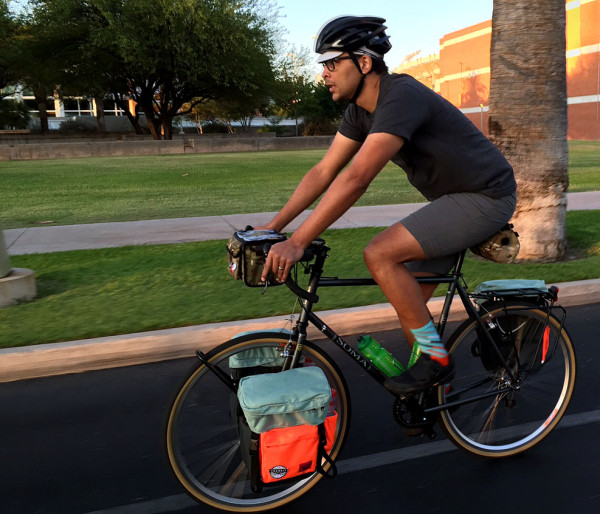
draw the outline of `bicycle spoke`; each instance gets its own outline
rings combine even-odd
[[[261,489],[252,485],[249,468],[249,430],[239,408],[236,397],[220,378],[201,364],[185,383],[182,390],[177,396],[171,412],[170,428],[167,435],[170,460],[177,477],[193,496],[210,504],[226,510],[245,511],[267,510],[283,505],[299,494],[311,488],[322,477],[317,473],[304,475],[266,486]],[[218,366],[224,374],[236,380],[249,374],[276,372],[281,369],[280,363],[271,368],[266,364],[247,366],[248,355],[237,355],[252,348],[251,359],[257,358],[277,361],[282,344],[288,342],[290,336],[268,335],[265,340],[253,339],[249,334],[247,343],[235,342],[225,345],[217,357],[206,355],[213,366]],[[317,351],[310,342],[306,342],[301,363],[307,362],[322,369],[332,388],[336,390],[338,402],[336,438],[331,455],[335,458],[347,433],[349,410],[347,387],[337,369],[321,350]],[[247,367],[228,367],[241,364]]]
[[[243,479],[243,476],[248,474],[245,463],[241,462],[229,479],[224,485],[219,493],[225,496],[229,496],[235,498],[241,498],[244,492],[249,485],[249,480]]]
[[[547,314],[539,309],[516,307],[498,308],[492,315],[504,334],[496,342],[517,381],[513,384],[506,371],[490,357],[490,351],[480,358],[474,350],[481,347],[475,323],[466,321],[450,343],[457,371],[456,379],[450,383],[452,390],[444,400],[463,402],[468,399],[470,403],[462,403],[441,412],[443,426],[451,439],[463,448],[483,455],[498,456],[517,453],[526,449],[540,440],[551,430],[563,414],[572,392],[574,379],[574,353],[566,331],[558,332],[559,324],[547,324]],[[557,342],[551,363],[547,358],[545,364],[541,365],[541,353],[542,335],[547,333],[550,326],[550,336]],[[486,373],[493,379],[493,387],[480,376]],[[494,388],[499,390],[497,395],[485,398]],[[522,427],[526,427],[532,431],[524,434]]]
[[[220,484],[227,481],[223,479],[229,468],[229,465],[234,457],[238,454],[239,448],[239,440],[233,444],[228,444],[228,449],[217,458],[205,467],[202,473],[197,478],[203,483],[209,483]],[[222,450],[214,448],[215,453],[219,454]]]

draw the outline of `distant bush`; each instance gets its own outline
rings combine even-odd
[[[302,124],[302,134],[306,136],[335,135],[337,131],[337,124],[326,120],[320,121],[310,121]]]
[[[62,133],[79,133],[96,131],[96,129],[89,125],[78,120],[68,120],[61,123],[58,130]]]
[[[275,133],[277,137],[278,136],[282,136],[285,132],[285,128],[277,124],[273,124],[275,125],[264,125],[258,128],[257,131],[259,133]]]
[[[27,129],[30,117],[29,109],[25,103],[21,101],[10,99],[3,100],[0,100],[0,129]]]
[[[202,124],[202,133],[229,133],[230,131],[227,124],[219,121],[211,121],[205,124]]]

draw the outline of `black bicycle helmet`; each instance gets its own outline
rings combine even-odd
[[[387,20],[377,17],[342,16],[333,19],[326,23],[319,31],[315,44],[315,52],[321,54],[334,51],[351,53],[358,50],[368,50],[377,56],[381,57],[391,49],[391,44],[385,32],[387,28],[383,23]]]
[[[328,21],[319,31],[315,44],[315,52],[321,55],[317,61],[321,63],[334,58],[347,51],[362,77],[362,79],[355,91],[353,97],[348,101],[355,103],[363,88],[365,77],[356,55],[366,55],[376,59],[382,59],[384,54],[388,52],[391,48],[389,37],[385,32],[387,27],[382,24],[387,20],[377,17],[341,16]]]

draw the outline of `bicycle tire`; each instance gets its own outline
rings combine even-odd
[[[303,495],[321,479],[322,475],[316,472],[302,478],[285,480],[275,485],[269,484],[259,493],[251,491],[248,478],[249,474],[239,449],[240,438],[237,431],[237,419],[232,419],[230,403],[234,394],[202,362],[195,365],[175,397],[168,414],[166,433],[167,453],[173,472],[186,491],[192,498],[220,509],[235,512],[260,512],[280,507]],[[306,341],[303,348],[304,366],[311,365],[319,366],[323,370],[336,394],[336,408],[338,415],[335,438],[329,455],[332,460],[336,460],[344,444],[348,432],[350,420],[350,400],[347,385],[335,361],[314,343]],[[241,335],[215,348],[206,355],[210,363],[219,367],[229,374],[233,372],[229,367],[229,357],[251,348],[270,347],[282,348],[290,339],[290,334],[262,332]],[[330,470],[330,463],[322,462],[325,471]]]
[[[513,389],[441,411],[440,424],[448,437],[460,448],[485,457],[503,457],[521,453],[538,443],[548,435],[562,418],[573,393],[576,374],[576,361],[574,347],[566,330],[555,316],[550,315],[546,326],[547,313],[537,306],[523,303],[489,305],[481,314],[484,322],[494,317],[502,331],[501,350],[512,371],[520,380],[519,390]],[[456,374],[451,382],[438,389],[438,398],[441,403],[467,399],[502,389],[506,390],[510,380],[504,368],[498,364],[495,368],[483,356],[475,322],[467,319],[451,336],[447,345],[454,359]],[[544,360],[544,332],[547,336],[548,345]]]

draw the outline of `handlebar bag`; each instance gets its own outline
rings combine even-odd
[[[266,259],[266,252],[271,245],[287,240],[287,236],[279,233],[273,230],[253,230],[248,228],[243,231],[236,231],[227,243],[227,254],[228,268],[231,275],[237,280],[242,280],[246,286],[253,287],[261,287],[267,285],[266,284],[260,280]],[[268,285],[280,285],[281,283],[269,276],[267,280]]]
[[[240,445],[243,452],[248,451],[244,457],[250,470],[252,489],[257,490],[266,484],[318,471],[322,472],[321,459],[328,459],[327,453],[331,448],[335,433],[337,414],[329,409],[332,398],[330,386],[322,370],[316,367],[304,367],[281,372],[243,377],[239,382],[238,399],[250,437],[249,443]],[[239,434],[244,436],[244,429]],[[336,468],[332,466],[333,474]]]

